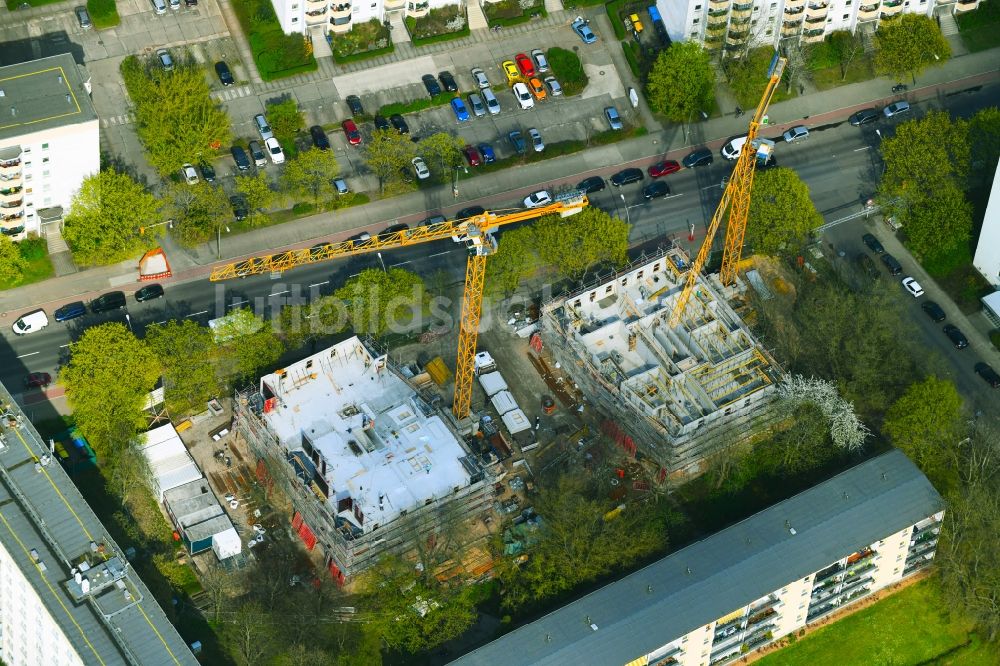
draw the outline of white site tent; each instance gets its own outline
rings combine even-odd
[[[184,445],[173,425],[169,423],[146,432],[143,436],[142,451],[147,459],[152,474],[154,489],[160,502],[163,496],[166,491],[202,478],[202,473]]]

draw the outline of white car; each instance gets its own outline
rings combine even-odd
[[[901,280],[901,282],[906,291],[916,298],[920,297],[924,294],[924,290],[913,277],[906,277]]]
[[[799,125],[791,128],[783,134],[784,141],[787,143],[792,143],[807,138],[809,135],[809,130],[804,126]]]
[[[552,201],[550,194],[545,190],[541,190],[530,195],[524,199],[524,206],[527,208],[536,208],[550,204]]]
[[[281,164],[286,160],[282,149],[277,139],[272,137],[265,140],[265,146],[268,153],[273,164],[277,165]]]
[[[430,177],[430,173],[429,169],[424,161],[421,157],[418,156],[413,158],[411,162],[418,179],[426,179]]]
[[[477,67],[472,69],[471,73],[475,83],[480,89],[485,89],[490,88],[490,83],[485,73],[482,69]]]
[[[543,152],[545,148],[545,144],[539,131],[535,128],[531,128],[527,131],[531,140],[533,148],[535,152]]]
[[[185,180],[188,185],[196,185],[199,181],[199,177],[195,168],[191,163],[187,163],[182,166],[182,174]]]
[[[512,87],[512,91],[522,110],[530,109],[534,107],[534,100],[527,85],[522,82],[517,82]]]

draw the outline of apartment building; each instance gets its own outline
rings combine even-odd
[[[89,95],[88,85],[71,55],[63,54],[0,68],[0,232],[15,240],[23,240],[29,233],[42,234],[44,224],[58,222],[69,207],[84,178],[97,172],[100,167],[99,122]]]
[[[407,552],[417,539],[430,539],[443,522],[482,514],[493,500],[493,477],[442,413],[417,393],[400,370],[389,361],[386,351],[372,342],[353,337],[262,378],[257,389],[237,394],[234,425],[257,459],[257,478],[279,482],[293,504],[292,526],[310,552],[318,546],[331,575],[341,584],[373,565],[382,554]]]
[[[466,0],[271,0],[281,26],[287,34],[298,33],[305,34],[307,30],[319,33],[324,36],[327,32],[342,33],[350,31],[353,26],[375,19],[381,22],[387,21],[391,13],[400,13],[405,17],[419,18],[427,15],[430,9],[453,5],[464,5]]]
[[[945,503],[923,474],[897,449],[866,462],[598,590],[453,661],[462,666],[587,664],[591,666],[668,666],[705,666],[728,663],[921,571],[933,561]]]
[[[984,219],[973,261],[974,266],[987,281],[995,288],[1000,289],[1000,165],[995,165],[993,181],[989,198],[984,216]]]
[[[0,660],[11,666],[74,666],[82,664],[163,666],[192,665],[199,663],[129,563],[123,550],[113,541],[58,462],[50,446],[44,442],[4,386],[0,384]]]
[[[740,55],[750,47],[821,42],[826,35],[839,30],[875,30],[881,21],[905,12],[931,16],[962,13],[977,8],[981,0],[657,0],[656,4],[672,41],[698,41],[708,49]]]

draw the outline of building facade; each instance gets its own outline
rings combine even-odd
[[[420,18],[427,15],[430,9],[454,5],[464,5],[466,0],[271,0],[280,24],[286,33],[299,33],[316,32],[324,35],[329,32],[340,33],[350,31],[353,26],[375,19],[381,22],[388,21],[390,14],[398,13],[406,17]]]
[[[944,512],[944,501],[918,469],[897,449],[864,463],[600,589],[457,659],[454,664],[465,666],[556,666],[585,663],[591,666],[708,666],[729,663],[923,570],[933,561]]]
[[[89,95],[88,85],[71,55],[63,54],[0,68],[0,232],[14,240],[22,240],[29,234],[43,235],[46,224],[59,222],[85,177],[97,173],[100,167],[99,122]]]
[[[839,30],[857,31],[861,30],[874,31],[881,21],[905,12],[931,16],[962,13],[977,8],[981,0],[657,0],[657,6],[672,41],[697,41],[710,50],[742,55],[747,48],[821,42],[826,35]]]
[[[1000,165],[993,165],[994,173],[993,183],[973,261],[974,266],[987,281],[995,288],[1000,289]]]

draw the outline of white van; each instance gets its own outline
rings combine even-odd
[[[732,161],[738,159],[740,154],[747,139],[747,135],[743,135],[732,139],[721,148],[721,155],[726,159]]]
[[[49,322],[46,313],[40,309],[22,316],[14,322],[12,328],[15,334],[20,335],[36,332],[47,326]]]

